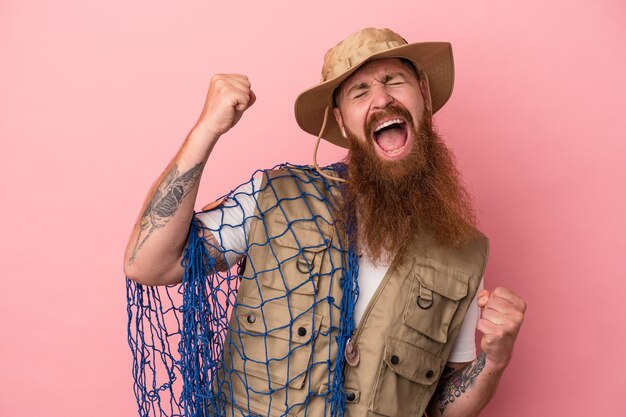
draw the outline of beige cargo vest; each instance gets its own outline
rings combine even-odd
[[[269,172],[270,184],[264,179],[249,237],[249,250],[237,297],[238,305],[231,318],[224,355],[227,372],[220,375],[229,382],[220,387],[226,395],[227,415],[302,416],[317,417],[329,415],[328,392],[337,351],[335,339],[340,316],[341,290],[339,281],[346,254],[337,249],[339,243],[347,250],[347,239],[323,200],[338,201],[338,191],[328,192],[317,175],[298,170]],[[359,364],[353,367],[346,364],[344,370],[344,387],[347,393],[346,415],[353,417],[378,416],[400,417],[421,416],[434,391],[466,312],[477,290],[487,259],[487,239],[477,231],[475,240],[461,250],[441,247],[424,235],[416,234],[406,251],[396,258],[371,300],[353,337],[359,351]]]

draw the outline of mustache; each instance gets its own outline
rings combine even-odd
[[[390,117],[397,116],[403,119],[407,122],[409,126],[414,127],[413,118],[409,111],[405,107],[394,104],[391,104],[384,109],[378,112],[373,114],[368,121],[367,120],[364,127],[364,131],[370,138],[373,137],[374,129],[379,125],[381,121]]]

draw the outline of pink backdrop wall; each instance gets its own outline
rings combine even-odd
[[[3,0],[0,4],[0,120],[2,197],[0,207],[0,416],[136,416],[125,331],[126,318],[122,258],[124,245],[147,189],[172,156],[199,113],[211,73],[236,71],[250,75],[259,101],[217,147],[202,183],[199,207],[246,179],[254,169],[285,161],[309,163],[313,140],[298,129],[291,111],[296,94],[318,80],[322,53],[342,37],[363,26],[391,27],[410,40],[450,40],[455,48],[457,75],[454,96],[436,120],[456,155],[474,194],[483,230],[491,237],[492,247],[486,286],[505,285],[526,298],[529,308],[513,361],[486,416],[626,416],[624,385],[626,262],[625,226],[626,84],[626,3],[620,0],[582,1],[389,1],[239,2],[131,0],[43,2]],[[321,159],[329,163],[343,154],[326,144]]]

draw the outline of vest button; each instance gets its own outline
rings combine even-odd
[[[354,401],[356,398],[356,394],[354,392],[350,391],[349,390],[346,394],[346,397],[347,401]]]
[[[302,337],[303,335],[304,337],[307,333],[307,332],[306,328],[302,327],[299,327],[297,330],[297,334]]]
[[[248,323],[252,324],[253,323],[256,321],[256,316],[255,318],[254,314],[249,314],[246,319]]]
[[[434,375],[434,371],[430,370],[428,370],[425,375],[427,379],[428,377],[429,379],[433,377]]]
[[[390,361],[393,365],[397,365],[398,364],[400,360],[399,360],[398,356],[394,355],[392,357],[391,355]]]

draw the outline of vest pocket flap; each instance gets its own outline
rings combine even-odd
[[[409,292],[403,317],[403,324],[416,330],[434,340],[444,344],[448,339],[448,332],[462,299],[468,295],[469,276],[455,269],[421,264],[415,265],[413,281]]]
[[[426,288],[451,300],[459,300],[463,298],[467,295],[468,291],[469,276],[462,272],[454,269],[443,267],[436,267],[429,265],[416,265],[415,271],[417,279]]]
[[[235,306],[225,346],[230,346],[224,352],[226,364],[241,373],[250,389],[262,392],[268,389],[268,384],[273,388],[280,388],[286,385],[297,390],[302,388],[309,369],[314,341],[319,332],[323,317],[314,313],[310,310],[303,310],[281,304],[275,301],[264,303],[245,296],[241,303]]]
[[[440,376],[440,372],[443,367],[443,360],[432,354],[409,343],[387,336],[385,340],[384,355],[380,363],[379,368],[372,395],[368,402],[368,410],[379,415],[391,417],[420,417]]]
[[[307,219],[303,219],[289,222],[285,219],[281,217],[276,217],[271,231],[271,237],[274,237],[275,242],[281,246],[301,250],[313,252],[318,252],[327,248],[330,244],[332,234],[330,225],[321,219],[318,222]]]
[[[260,302],[253,299],[245,298],[243,303],[237,306],[237,315],[239,324],[243,331],[274,337],[300,344],[306,343],[316,336],[320,328],[322,321],[322,316],[315,314],[310,310],[306,311],[292,306],[283,305],[275,301],[266,303],[256,307]]]
[[[331,245],[330,231],[310,220],[302,221],[294,221],[288,224],[284,218],[277,218],[270,229],[270,235],[274,236],[272,250],[268,257],[266,266],[262,281],[266,286],[280,291],[311,295],[317,292],[317,285],[326,253],[326,249]],[[320,225],[329,225],[320,221]]]
[[[430,385],[439,380],[440,372],[443,364],[442,359],[418,347],[391,337],[386,337],[385,341],[384,360],[389,368],[399,375],[414,382],[425,385]]]

